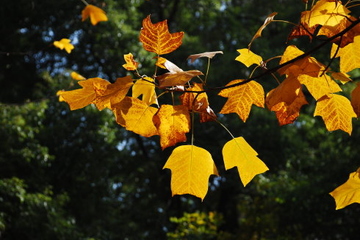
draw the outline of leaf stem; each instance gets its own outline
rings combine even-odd
[[[235,137],[234,136],[228,128],[222,123],[217,119],[214,119],[217,123],[221,125],[229,134],[234,140]]]

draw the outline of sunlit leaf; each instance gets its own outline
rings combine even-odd
[[[243,137],[237,137],[227,142],[224,146],[222,151],[225,167],[226,170],[230,169],[234,167],[237,167],[241,180],[245,187],[256,175],[263,173],[268,170],[268,168],[263,161],[260,160],[257,156],[257,152],[247,143]]]
[[[346,132],[351,136],[352,128],[352,118],[357,117],[349,100],[343,96],[335,94],[330,94],[323,97],[318,100],[316,106],[314,113],[314,116],[321,116],[323,119],[325,124],[328,131],[342,130]]]
[[[188,57],[189,60],[190,58],[190,62],[193,63],[196,59],[204,57],[206,57],[210,59],[214,57],[217,54],[223,54],[223,52],[221,51],[215,51],[211,52],[205,52],[197,54],[193,54]]]
[[[126,54],[125,53],[124,58],[126,62],[127,63],[122,65],[125,69],[129,71],[133,71],[137,69],[139,63],[135,61],[132,53],[128,53],[130,54]]]
[[[55,41],[54,40],[53,45],[56,47],[62,50],[63,50],[64,48],[67,53],[71,53],[71,52],[74,48],[74,47],[70,42],[72,41],[69,39],[64,38],[59,41]]]
[[[357,83],[357,84],[356,88],[352,91],[351,96],[351,104],[358,118],[360,117],[360,83]]]
[[[86,78],[79,74],[75,72],[71,72],[71,77],[75,80],[79,80],[77,81],[83,80],[87,79]]]
[[[89,17],[92,24],[92,25],[96,25],[98,22],[103,21],[108,21],[108,19],[105,12],[102,9],[90,4],[88,4],[82,11],[82,21],[84,21]]]
[[[263,88],[260,84],[255,81],[250,81],[250,82],[235,87],[227,88],[223,89],[218,95],[228,98],[227,101],[219,113],[223,114],[236,113],[245,123],[250,113],[252,105],[255,105],[259,107],[264,107],[264,96],[265,96]],[[234,80],[227,84],[227,86],[239,83],[244,80]]]
[[[132,88],[132,96],[136,98],[142,95],[142,101],[149,105],[155,104],[158,105],[157,94],[156,96],[154,79],[149,77],[145,77],[142,79],[138,79],[135,83]]]
[[[153,52],[159,55],[167,54],[175,50],[181,46],[184,32],[180,32],[172,33],[169,32],[168,27],[167,20],[162,21],[155,24],[151,23],[150,15],[142,21],[142,27],[140,34],[140,40],[143,44],[143,48],[149,52]]]
[[[313,97],[317,100],[325,95],[342,91],[338,84],[325,74],[319,77],[314,77],[307,75],[299,75],[298,79],[300,83],[305,85]]]
[[[259,65],[260,65],[263,60],[262,61],[262,57],[254,53],[250,50],[246,48],[242,49],[238,49],[237,51],[241,54],[234,60],[236,60],[242,63],[247,67],[248,67],[254,64]]]
[[[336,205],[336,210],[342,209],[343,208],[353,203],[360,203],[360,169],[359,169],[355,172],[350,173],[348,180],[343,184],[338,187],[329,194],[334,198]]]
[[[211,155],[208,151],[202,148],[196,146],[190,145],[184,145],[175,148],[166,163],[163,168],[166,169],[170,169],[172,174],[171,179],[171,186],[172,196],[177,195],[190,194],[200,198],[202,200],[204,199],[207,193],[208,189],[209,179],[210,175],[219,175]]]
[[[340,57],[340,72],[345,73],[347,73],[357,68],[360,68],[360,54],[353,54],[359,52],[360,52],[360,35],[354,37],[354,42],[349,44],[342,48],[337,49],[339,45],[333,44],[331,51],[331,55],[329,56],[333,57],[337,50],[337,53],[336,57]]]
[[[173,146],[178,143],[186,141],[186,135],[190,130],[190,117],[189,112],[186,106],[180,105],[175,106],[171,105],[163,104],[155,115],[153,121],[158,130],[160,137],[160,144],[163,150],[168,147]]]

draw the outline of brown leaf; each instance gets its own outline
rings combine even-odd
[[[274,12],[269,15],[268,16],[265,20],[262,26],[258,29],[256,33],[253,37],[248,46],[249,50],[251,47],[251,45],[254,40],[260,37],[261,37],[262,32],[265,28],[268,25],[272,22],[275,16],[276,14],[277,16],[277,12]]]
[[[221,51],[213,51],[211,52],[205,52],[197,54],[190,55],[187,59],[190,59],[191,64],[192,63],[197,59],[202,57],[206,57],[211,59],[212,58],[217,54],[223,54],[223,52]]]

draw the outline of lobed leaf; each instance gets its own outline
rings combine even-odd
[[[338,45],[334,44],[333,45],[331,51],[331,57],[334,57],[334,56],[337,50],[337,54],[335,57],[340,57],[340,72],[345,73],[347,73],[357,68],[360,68],[360,54],[353,54],[360,51],[360,35],[354,37],[354,42],[349,44],[342,48],[340,47],[338,50]]]
[[[122,65],[125,69],[129,71],[133,71],[136,70],[139,64],[139,63],[134,60],[133,55],[132,53],[128,53],[130,54],[126,54],[125,53],[124,58],[126,62],[127,63]]]
[[[92,25],[96,25],[98,22],[103,21],[108,21],[105,11],[102,10],[102,9],[90,4],[88,4],[82,11],[82,21],[84,21],[88,18],[90,17],[90,22],[91,20]]]
[[[74,48],[74,46],[70,43],[71,41],[70,39],[64,38],[59,41],[55,41],[54,40],[53,45],[56,47],[62,50],[63,50],[64,48],[67,53],[71,53],[71,52]]]
[[[244,48],[245,49],[240,49],[236,50],[241,54],[234,60],[236,60],[242,63],[247,67],[249,67],[254,64],[258,65],[259,66],[263,60],[262,61],[262,57],[252,52],[250,49]]]

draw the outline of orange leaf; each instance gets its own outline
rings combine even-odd
[[[71,72],[71,77],[75,80],[79,80],[77,81],[82,80],[86,80],[86,78],[79,74],[75,72]]]
[[[163,168],[170,169],[172,174],[171,181],[171,187],[172,195],[190,194],[200,198],[202,201],[207,194],[208,188],[208,184],[210,175],[219,175],[211,155],[208,151],[202,148],[196,146],[190,145],[184,145],[175,148]]]
[[[149,105],[155,104],[158,105],[157,96],[156,96],[154,79],[153,79],[149,77],[145,77],[142,79],[140,79],[136,81],[132,88],[132,96],[136,98],[142,95],[142,101],[143,101]]]
[[[334,198],[336,205],[336,210],[341,209],[353,203],[360,203],[360,169],[359,169],[355,172],[350,173],[348,180],[343,184],[338,187],[329,194]]]
[[[71,53],[71,52],[74,48],[74,47],[70,42],[72,41],[69,39],[64,38],[59,41],[55,41],[54,40],[53,45],[56,47],[62,50],[63,50],[64,48],[67,53]]]
[[[132,131],[142,136],[146,137],[150,137],[159,134],[152,120],[154,116],[158,109],[150,106],[144,102],[136,98],[132,97],[126,97],[121,101],[112,105],[112,109],[116,118],[117,123],[122,126],[126,128],[127,130]]]
[[[315,109],[314,116],[321,116],[323,119],[325,124],[328,131],[341,130],[346,132],[351,136],[352,128],[352,118],[357,117],[353,109],[349,100],[343,96],[335,94],[330,94],[323,97],[318,100]]]
[[[175,50],[182,45],[183,32],[170,33],[168,29],[167,20],[153,24],[149,15],[148,17],[143,20],[142,25],[143,26],[140,33],[140,40],[143,44],[143,48],[149,52],[153,52],[159,55],[167,54]]]
[[[319,77],[312,77],[308,75],[299,75],[298,79],[300,83],[305,85],[313,97],[317,100],[323,96],[328,94],[342,91],[338,84],[325,74]]]
[[[218,95],[228,98],[227,102],[225,104],[220,112],[222,114],[236,113],[245,123],[249,115],[253,104],[259,107],[264,107],[264,92],[263,88],[260,84],[255,81],[250,81],[248,83],[233,87],[223,89]],[[232,85],[243,81],[245,80],[234,80],[229,83],[226,86]]]
[[[349,72],[357,68],[360,68],[360,54],[353,54],[360,51],[360,35],[354,37],[354,42],[349,44],[342,48],[339,48],[336,57],[340,57],[340,72],[345,73]],[[331,56],[332,58],[335,54],[339,46],[335,44],[333,44],[331,51]]]
[[[223,157],[226,170],[230,169],[234,167],[237,167],[241,181],[245,187],[257,174],[263,173],[269,169],[257,156],[257,152],[247,143],[243,137],[237,137],[227,142],[224,146],[222,150]]]
[[[358,118],[360,117],[360,83],[357,83],[357,84],[356,88],[352,91],[351,96],[351,104]]]
[[[338,80],[343,84],[347,83],[348,82],[353,81],[350,78],[350,76],[348,74],[339,72],[332,72],[331,75],[333,79]]]
[[[276,14],[277,16],[277,12],[272,12],[274,13],[269,14],[267,18],[265,20],[262,26],[258,29],[256,33],[253,37],[248,46],[249,50],[250,49],[252,42],[257,38],[261,37],[262,32],[265,28],[268,25],[272,22],[275,16]]]
[[[139,63],[134,60],[132,53],[128,53],[130,54],[126,54],[125,53],[124,58],[126,62],[127,63],[122,65],[125,69],[129,71],[133,71],[137,69]]]
[[[221,51],[215,51],[211,52],[206,52],[197,54],[193,54],[188,57],[188,60],[189,58],[192,64],[196,59],[203,57],[206,57],[210,59],[214,57],[217,54],[223,54],[223,52]]]
[[[294,122],[299,115],[300,110],[303,105],[308,103],[307,102],[303,93],[301,90],[301,85],[298,80],[294,77],[288,77],[276,88],[272,90],[267,94],[266,99],[266,104],[268,108],[272,111],[276,112],[277,119],[280,125],[285,125]]]
[[[181,101],[183,106],[185,106],[191,111],[199,112],[200,114],[200,122],[204,122],[211,121],[217,118],[216,117],[216,116],[212,109],[210,108],[207,95],[205,92],[199,93],[186,92],[180,96]],[[190,91],[203,91],[203,85],[199,83],[194,83],[194,86],[186,90]]]
[[[111,84],[107,81],[103,79],[99,78],[91,78],[86,80],[80,81],[77,83],[83,88],[69,91],[65,91],[61,90],[56,93],[59,97],[59,101],[64,101],[68,103],[70,107],[71,110],[74,110],[82,108],[90,104],[92,104],[97,97],[98,96],[96,91],[100,89],[106,89],[107,85]]]
[[[246,48],[243,49],[239,49],[237,50],[240,54],[240,56],[236,57],[235,61],[236,60],[242,63],[247,67],[251,66],[251,65],[255,64],[259,66],[263,60],[262,61],[262,57],[254,53],[250,50]]]
[[[163,149],[174,145],[179,142],[183,142],[187,140],[186,135],[190,130],[190,116],[187,107],[180,105],[175,106],[163,104],[155,115],[153,121],[158,130],[160,137],[160,144]]]
[[[103,21],[108,21],[108,19],[105,12],[102,9],[90,4],[88,4],[82,11],[82,21],[85,21],[89,16],[92,24],[92,25],[96,25],[98,22]]]

